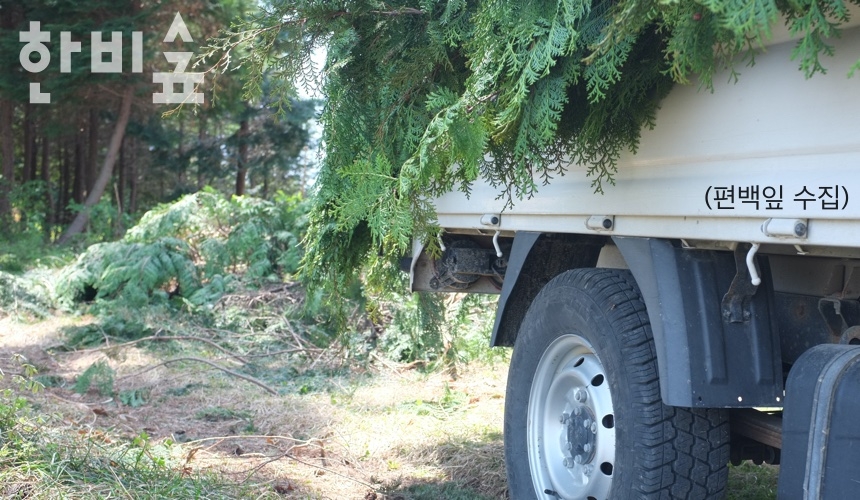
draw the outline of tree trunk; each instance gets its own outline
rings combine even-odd
[[[107,152],[98,177],[84,204],[84,208],[77,215],[72,223],[58,240],[57,244],[65,244],[74,236],[81,233],[88,221],[90,209],[99,201],[111,177],[127,127],[130,117],[134,91],[133,87],[129,86],[124,93],[117,122],[115,126]]]
[[[133,214],[137,211],[138,183],[138,164],[137,141],[131,138],[129,147],[131,156],[130,162],[128,179],[129,187],[129,192],[128,213]]]
[[[41,179],[44,183],[45,189],[45,210],[44,227],[46,240],[50,241],[54,219],[53,206],[54,202],[52,193],[50,169],[50,142],[47,136],[43,135],[41,141]]]
[[[124,213],[125,203],[125,185],[127,181],[127,163],[126,158],[128,139],[124,138],[119,155],[117,189],[117,197],[120,210],[120,214]]]
[[[239,141],[239,152],[238,167],[236,179],[235,196],[243,196],[245,193],[245,189],[247,173],[248,155],[249,150],[247,142],[247,137],[249,134],[249,123],[247,119],[243,119],[240,123],[240,130],[238,135]]]
[[[308,178],[309,162],[302,158],[300,165],[301,165],[301,175],[299,189],[300,194],[302,199],[304,199],[306,195],[306,187],[308,182]]]
[[[11,215],[11,205],[10,194],[14,184],[14,139],[13,134],[14,102],[0,98],[0,173],[2,177],[0,181],[0,232],[6,229]],[[17,2],[13,2],[8,6],[5,1],[3,7],[0,11],[0,31],[11,32],[23,15],[23,5],[17,5]]]
[[[124,216],[125,211],[124,190],[124,186],[126,178],[126,146],[127,141],[124,137],[119,151],[118,178],[114,185],[117,207],[117,215],[114,233],[114,237],[118,238],[122,236],[124,232]]]
[[[97,111],[92,107],[89,112],[88,138],[88,142],[86,186],[87,193],[91,192],[97,178],[99,169],[98,164],[98,155],[99,123]]]
[[[207,119],[205,114],[201,113],[198,125],[198,144],[200,148],[206,148],[207,134],[206,129],[207,123]],[[201,190],[206,186],[205,169],[202,162],[198,158],[197,165],[197,191]]]
[[[68,141],[64,140],[59,156],[61,168],[60,187],[57,201],[57,205],[55,209],[55,222],[59,224],[65,223],[66,219],[66,210],[70,199],[69,192],[71,188],[71,165]]]
[[[185,132],[185,120],[181,115],[179,118],[179,138],[177,146],[177,163],[179,170],[177,178],[178,192],[184,192],[187,181],[187,171],[188,165],[185,160],[184,156],[185,152],[184,148]]]
[[[78,129],[75,134],[73,152],[73,158],[74,180],[72,192],[72,200],[78,204],[82,204],[86,198],[87,192],[87,181],[86,176],[87,172],[86,163],[83,157],[82,132]]]
[[[0,149],[2,149],[0,163],[2,163],[2,179],[0,179],[0,229],[5,228],[11,213],[11,201],[9,197],[14,183],[14,145],[13,128],[14,104],[10,101],[2,100],[0,103]]]
[[[36,158],[37,154],[35,142],[36,138],[35,129],[32,117],[31,103],[24,104],[23,142],[24,148],[24,163],[22,175],[22,183],[28,182],[36,178]]]

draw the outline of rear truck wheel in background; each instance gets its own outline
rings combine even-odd
[[[580,499],[593,500],[640,498],[719,499],[724,497],[728,471],[730,433],[726,409],[694,409],[665,406],[661,401],[656,356],[647,313],[637,285],[629,271],[610,269],[578,269],[565,272],[551,280],[534,299],[523,321],[516,340],[508,378],[504,428],[505,454],[511,499]]]

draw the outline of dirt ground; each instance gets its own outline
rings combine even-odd
[[[145,433],[153,443],[160,443],[187,472],[209,471],[287,498],[376,499],[412,498],[416,487],[424,484],[432,491],[443,491],[450,486],[467,497],[504,498],[506,493],[503,462],[502,421],[507,364],[471,366],[454,372],[428,374],[386,362],[374,363],[370,369],[333,370],[322,363],[286,373],[257,374],[260,380],[287,379],[291,382],[277,385],[278,395],[268,394],[263,388],[198,362],[177,363],[138,373],[161,362],[159,352],[137,346],[71,351],[64,349],[65,331],[93,320],[86,317],[66,317],[28,325],[0,320],[0,368],[6,373],[16,373],[11,357],[19,353],[38,369],[41,380],[51,381],[44,391],[30,398],[39,411],[56,416],[58,422],[105,441],[131,439]],[[105,361],[115,372],[114,395],[103,396],[92,390],[82,395],[73,390],[75,378],[98,361]],[[119,395],[141,395],[121,401]]]
[[[50,415],[49,424],[56,430],[109,446],[147,436],[153,453],[159,453],[184,475],[211,474],[241,486],[250,498],[397,500],[451,500],[502,499],[507,497],[503,452],[502,424],[507,365],[504,359],[492,364],[474,364],[454,370],[428,372],[378,359],[361,367],[337,358],[337,351],[313,356],[297,363],[295,358],[271,361],[253,375],[258,385],[200,362],[161,363],[166,359],[190,355],[185,350],[111,344],[90,350],[68,350],[68,333],[91,323],[94,318],[65,316],[29,325],[0,319],[0,369],[6,376],[0,379],[0,386],[12,387],[12,375],[22,370],[14,355],[21,355],[38,370],[38,379],[47,385],[43,392],[27,396],[40,414]],[[760,467],[747,463],[730,469],[728,495],[729,500],[775,499],[777,467]],[[75,382],[86,369],[102,361],[114,370],[113,391],[106,397],[91,389],[82,395],[74,391]],[[219,365],[240,371],[238,364],[226,356],[214,359]]]

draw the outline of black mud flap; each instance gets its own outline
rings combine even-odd
[[[826,344],[811,348],[800,357],[791,369],[788,379],[783,420],[782,458],[778,487],[778,499],[843,500],[860,496],[860,346]]]

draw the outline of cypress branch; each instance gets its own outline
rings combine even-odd
[[[317,78],[327,99],[322,118],[326,154],[318,180],[317,204],[312,214],[303,269],[311,284],[326,284],[331,290],[343,289],[360,268],[370,271],[371,280],[393,274],[391,261],[408,250],[412,235],[432,240],[438,230],[428,198],[456,188],[466,192],[479,177],[498,187],[509,206],[538,192],[540,184],[566,173],[558,159],[569,158],[585,166],[597,193],[613,183],[617,159],[624,150],[636,150],[642,127],[652,127],[659,103],[673,85],[697,78],[707,89],[715,72],[745,53],[751,56],[771,34],[771,26],[783,18],[797,39],[793,57],[807,77],[826,71],[822,58],[834,50],[826,43],[849,17],[843,0],[555,0],[522,2],[517,0],[398,0],[382,3],[375,0],[285,0],[274,2],[268,14],[212,43],[220,51],[252,39],[241,33],[261,33],[274,25],[294,50],[279,52],[271,42],[251,46],[254,64],[278,64],[289,86],[307,81],[308,59],[316,48],[328,47],[328,62]]]

